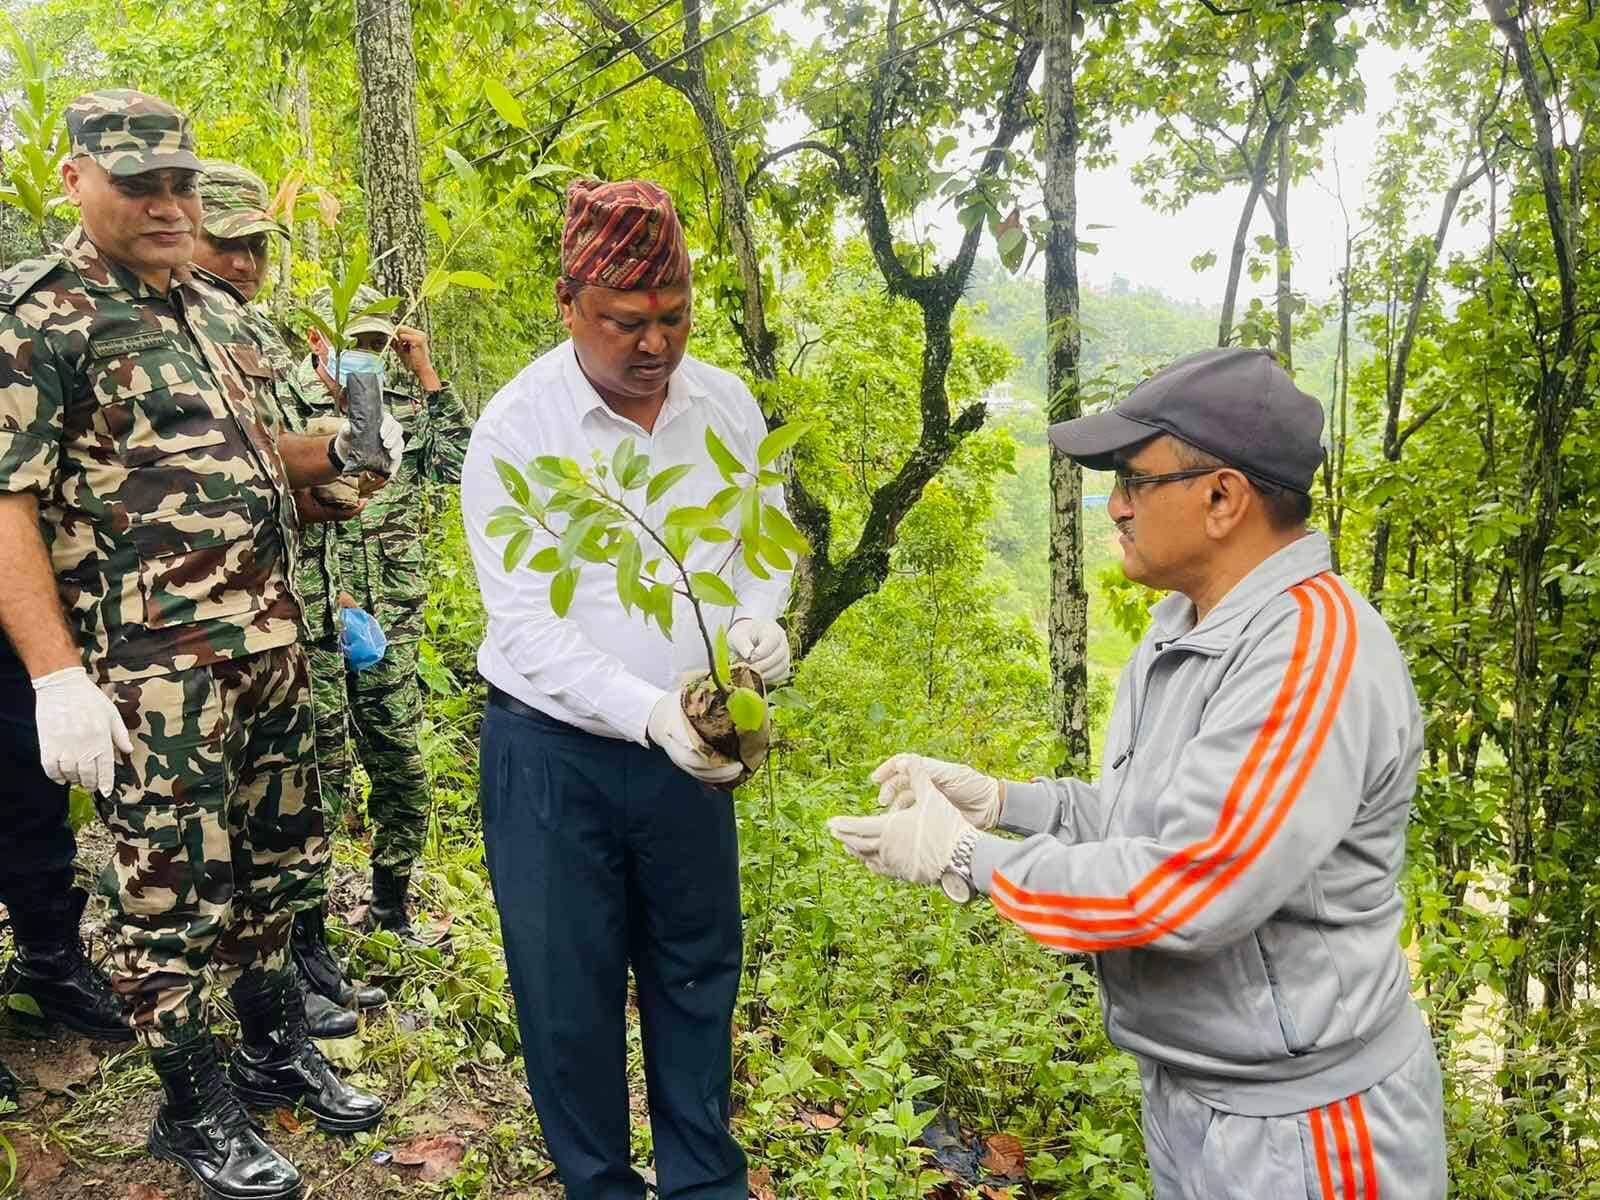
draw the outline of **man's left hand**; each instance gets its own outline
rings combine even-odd
[[[874,816],[839,816],[828,819],[827,829],[851,853],[876,873],[912,883],[936,884],[951,864],[960,837],[972,827],[933,783],[924,769],[915,766],[909,773],[916,800],[911,806]]]
[[[791,653],[786,634],[778,623],[770,620],[746,617],[738,619],[728,631],[728,645],[733,654],[745,661],[769,686],[781,683],[790,675]]]
[[[431,361],[428,335],[421,330],[400,324],[396,330],[391,345],[400,363],[415,376],[420,387],[426,392],[439,391],[442,385]]]

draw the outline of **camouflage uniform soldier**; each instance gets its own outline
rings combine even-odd
[[[423,707],[417,667],[427,589],[422,559],[422,482],[457,483],[471,427],[459,399],[432,367],[425,334],[371,315],[351,323],[358,354],[381,353],[389,347],[413,378],[386,392],[386,405],[407,431],[400,471],[358,513],[338,526],[325,525],[326,553],[306,556],[299,581],[306,600],[320,776],[326,813],[337,814],[350,796],[349,730],[371,782],[367,809],[374,826],[372,919],[377,926],[414,939],[406,908],[411,869],[421,851],[429,804],[429,787],[418,741]],[[341,594],[373,614],[385,632],[389,645],[383,661],[365,672],[347,672],[339,645],[336,618]],[[314,329],[310,333],[315,354],[298,364],[295,396],[309,405],[304,421],[333,413],[325,390],[317,386],[320,362],[328,353]],[[331,297],[325,289],[312,297],[312,310],[331,324]],[[380,301],[377,292],[363,288],[351,306],[357,312]]]
[[[259,419],[274,378],[229,300],[188,270],[200,209],[189,121],[162,99],[114,89],[78,97],[65,111],[71,146],[61,177],[83,220],[55,254],[0,274],[0,581],[0,622],[33,680],[41,762],[52,779],[93,789],[115,845],[112,976],[166,1093],[150,1134],[151,1153],[178,1163],[222,1200],[279,1200],[299,1194],[299,1172],[265,1143],[242,1105],[306,1105],[325,1128],[368,1129],[382,1116],[382,1100],[342,1083],[308,1036],[298,978],[287,964],[292,902],[319,887],[328,844],[312,787],[310,693],[292,579],[289,489],[329,480],[342,470],[350,437],[273,437]],[[224,1075],[201,1001],[208,967],[229,985],[243,1034]]]
[[[269,194],[264,180],[243,166],[219,160],[203,160],[199,184],[204,213],[192,264],[212,277],[244,306],[241,311],[262,353],[279,377],[273,405],[261,415],[275,432],[310,433],[300,415],[311,406],[296,394],[300,384],[293,378],[294,358],[269,312],[255,301],[265,279],[271,253],[270,234],[289,240],[289,229],[268,214]],[[342,1037],[356,1031],[356,1016],[341,1006],[378,1007],[387,1001],[382,988],[356,985],[348,979],[327,944],[321,889],[306,898],[295,919],[292,953],[306,983],[307,1018],[314,1037]],[[325,522],[347,519],[362,503],[353,484],[337,484],[348,489],[354,508],[340,508],[325,503],[317,494],[325,489],[301,489],[294,492],[298,539],[296,561],[319,560],[326,551]],[[301,591],[302,608],[309,622],[319,616]],[[315,390],[327,397],[322,385],[313,381]]]

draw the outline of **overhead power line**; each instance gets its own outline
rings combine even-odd
[[[471,160],[474,166],[489,161],[519,146],[540,138],[600,105],[630,90],[641,83],[659,74],[699,50],[732,33],[782,4],[787,0],[768,0],[751,13],[715,31],[693,44],[664,59],[654,67],[645,70],[569,114],[514,139]]]
[[[939,33],[898,51],[892,56],[875,60],[857,72],[831,84],[812,89],[768,114],[764,114],[727,130],[730,135],[742,133],[850,84],[859,82],[869,74],[947,40],[977,25],[1009,5],[1012,0],[1002,0],[993,7]],[[840,61],[843,52],[869,38],[886,37],[896,28],[914,19],[921,14],[913,14],[882,30],[864,34],[841,45],[831,57],[834,62]],[[700,141],[682,150],[644,164],[639,170],[648,171],[678,160],[696,152],[709,150],[709,141]],[[814,128],[797,141],[813,139],[820,131]]]
[[[581,46],[580,51],[532,82],[512,93],[519,98],[538,88],[578,64],[598,47],[599,43],[586,42],[582,36],[564,22],[560,22]],[[424,146],[430,147],[451,134],[471,124],[485,115],[483,109],[479,108],[455,124],[433,135]],[[629,32],[670,5],[675,0],[661,0],[653,8],[618,31],[616,37]],[[557,98],[612,64],[608,63],[586,75],[580,80],[557,93]],[[646,45],[682,22],[683,18],[644,39]]]

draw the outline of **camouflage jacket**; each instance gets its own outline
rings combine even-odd
[[[291,643],[299,636],[300,608],[292,588],[291,504],[282,460],[258,413],[271,402],[273,375],[229,299],[184,269],[174,271],[171,289],[164,296],[104,257],[79,227],[53,257],[23,263],[0,275],[0,492],[34,492],[66,617],[88,667],[103,680],[131,680],[162,675]]]
[[[438,391],[419,395],[390,388],[385,391],[385,406],[400,422],[407,438],[400,469],[384,488],[371,496],[361,512],[349,520],[309,528],[299,585],[308,605],[308,631],[313,639],[330,636],[337,593],[344,590],[377,619],[390,641],[416,640],[422,636],[422,609],[427,593],[423,554],[424,482],[457,483],[472,428],[460,401],[447,381]],[[331,414],[334,410],[309,356],[299,362],[291,377],[291,395],[304,412],[286,418],[291,428],[300,428],[310,417]],[[310,541],[312,528],[322,531],[322,552]]]

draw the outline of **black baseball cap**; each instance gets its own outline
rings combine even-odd
[[[1321,437],[1324,419],[1321,403],[1297,387],[1271,352],[1262,349],[1218,348],[1183,357],[1141,382],[1112,410],[1051,425],[1048,436],[1055,447],[1091,470],[1112,470],[1114,456],[1162,433],[1173,435],[1261,480],[1306,494],[1323,459]]]

